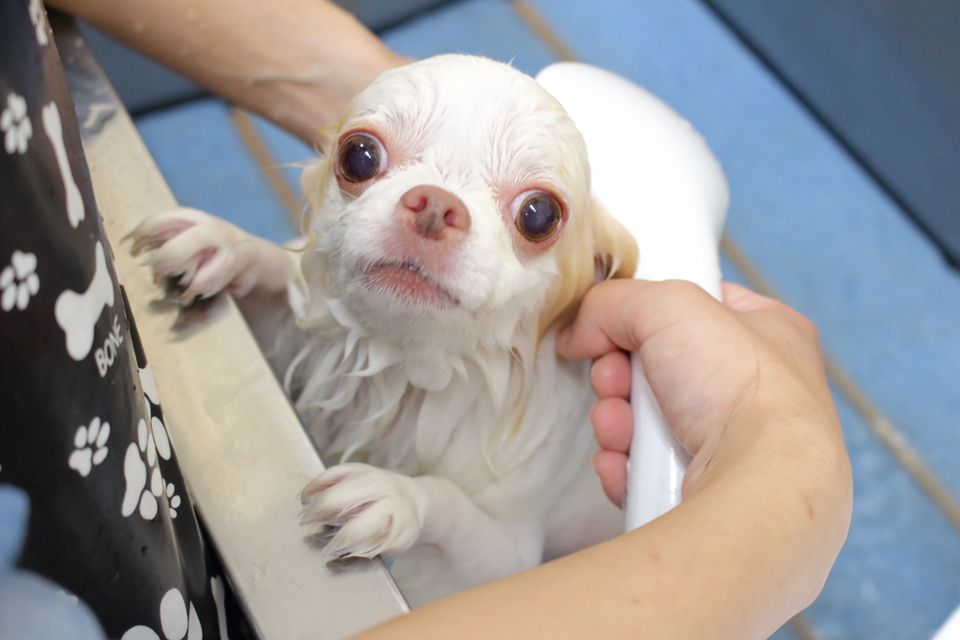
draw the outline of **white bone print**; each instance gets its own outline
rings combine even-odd
[[[85,293],[81,294],[68,290],[61,293],[55,304],[55,316],[58,323],[65,333],[67,353],[76,361],[81,361],[89,354],[93,343],[95,326],[105,306],[113,306],[115,300],[113,283],[107,268],[103,244],[98,241],[96,245],[96,264],[94,277]]]
[[[42,108],[42,119],[45,131],[53,146],[66,192],[66,203],[68,218],[73,228],[77,228],[80,221],[84,219],[85,213],[84,205],[81,194],[72,174],[63,139],[62,125],[58,107],[54,101]]]

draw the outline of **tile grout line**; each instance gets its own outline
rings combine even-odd
[[[303,206],[301,198],[290,185],[279,169],[279,165],[262,136],[257,130],[249,114],[237,107],[231,106],[229,110],[230,119],[245,146],[268,183],[271,189],[280,201],[288,217],[293,223],[295,228],[300,229],[303,215]]]
[[[538,10],[527,0],[511,0],[510,4],[512,8],[527,25],[533,30],[535,34],[561,61],[574,62],[579,62],[579,59],[573,51],[549,24]]]
[[[824,363],[827,374],[839,390],[866,422],[870,430],[893,455],[897,461],[917,482],[958,531],[960,531],[960,505],[929,469],[918,453],[911,447],[903,434],[876,406],[867,395],[829,354],[824,353]],[[528,0],[512,0],[511,4],[518,14],[558,57],[566,61],[579,61],[577,57]],[[776,299],[781,299],[765,278],[728,235],[724,235],[721,240],[720,247],[757,292]]]
[[[870,430],[890,452],[901,466],[911,475],[958,531],[960,531],[960,505],[940,482],[898,428],[888,419],[844,369],[825,351],[823,357],[825,369],[829,378],[865,421]],[[726,234],[721,240],[721,249],[746,279],[754,290],[763,295],[780,300],[782,299],[737,245]]]

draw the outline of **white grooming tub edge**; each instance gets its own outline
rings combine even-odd
[[[639,245],[639,266],[635,277],[650,280],[686,279],[720,299],[719,241],[730,196],[722,168],[701,135],[685,120],[655,96],[620,76],[586,64],[563,62],[546,67],[537,76],[537,81],[558,99],[585,137],[590,161],[593,196],[634,235]],[[626,511],[626,530],[635,529],[679,504],[681,484],[689,456],[675,440],[644,377],[639,357],[633,356],[632,403],[636,425],[631,450]]]

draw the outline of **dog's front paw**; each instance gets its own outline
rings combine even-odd
[[[241,296],[248,292],[247,279],[249,246],[255,239],[244,231],[219,218],[195,209],[183,207],[150,216],[127,236],[133,240],[131,252],[136,256],[146,252],[146,262],[152,269],[156,278],[172,278],[183,290],[179,297],[180,303],[189,304],[196,299],[210,298],[226,288]]]
[[[332,559],[355,557],[371,558],[379,555],[392,557],[402,553],[414,545],[422,528],[426,499],[413,478],[359,463],[347,463],[332,467],[313,480],[300,494],[303,505],[301,524],[335,531],[322,552]]]

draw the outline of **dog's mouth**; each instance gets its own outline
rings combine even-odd
[[[443,308],[456,306],[458,302],[454,297],[422,270],[418,264],[411,262],[380,262],[372,265],[364,271],[363,284],[373,291],[391,296],[409,305],[428,306]]]

